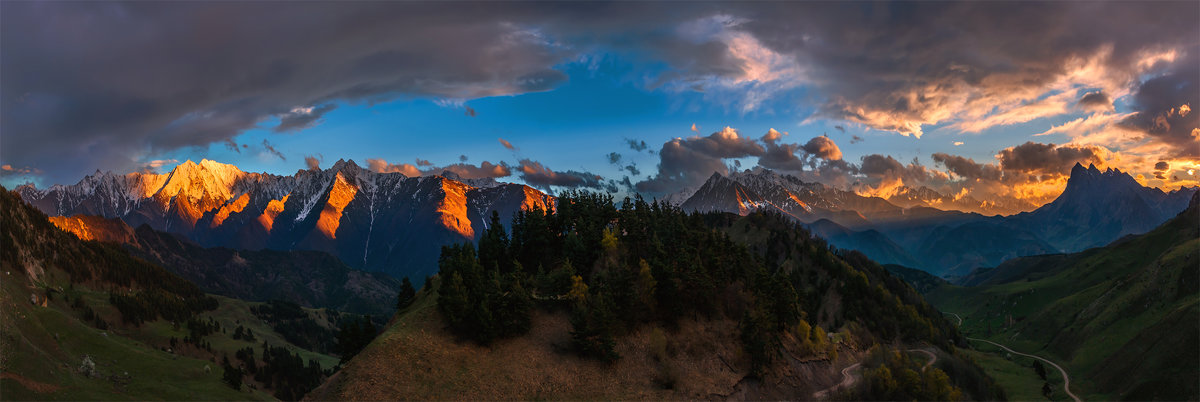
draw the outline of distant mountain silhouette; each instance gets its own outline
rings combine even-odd
[[[1133,177],[1116,169],[1101,171],[1091,164],[1086,168],[1077,163],[1073,168],[1065,189],[1057,199],[1033,211],[1009,217],[1004,220],[1008,227],[1029,229],[1056,248],[1069,252],[1105,245],[1125,235],[1145,233],[1179,213],[1187,206],[1192,194],[1196,192],[1195,188],[1183,188],[1169,192],[1139,184]]]
[[[1107,244],[1127,235],[1145,233],[1183,210],[1196,188],[1183,188],[1169,192],[1141,185],[1131,176],[1113,168],[1105,171],[1076,164],[1064,191],[1056,200],[1032,211],[1008,216],[984,216],[980,214],[941,210],[931,206],[949,206],[958,201],[927,188],[905,189],[888,199],[869,197],[761,169],[735,173],[727,177],[716,173],[680,205],[684,210],[733,212],[744,215],[757,210],[771,210],[804,223],[816,234],[825,238],[838,247],[858,250],[878,261],[919,268],[938,275],[963,276],[980,267],[992,267],[1015,257],[1063,252],[1074,252]]]

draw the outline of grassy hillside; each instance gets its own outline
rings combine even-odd
[[[973,287],[942,286],[929,291],[925,296],[943,311],[956,313],[964,318],[963,331],[968,336],[984,338],[1003,343],[1019,351],[1046,356],[1063,364],[1072,375],[1072,388],[1081,395],[1107,399],[1200,399],[1200,359],[1200,293],[1200,217],[1195,203],[1181,214],[1149,233],[1104,247],[1075,254],[1025,258],[1002,265],[974,279],[985,285]]]
[[[247,368],[236,356],[238,350],[252,350],[256,358],[263,355],[264,343],[299,360],[326,368],[334,367],[339,359],[328,354],[304,350],[288,340],[296,334],[278,331],[253,310],[263,304],[206,295],[199,288],[150,263],[132,257],[118,245],[84,241],[51,225],[45,216],[6,191],[0,193],[0,219],[3,229],[0,238],[4,251],[0,259],[0,376],[0,400],[136,400],[157,399],[180,400],[270,400],[284,388],[298,388],[289,383],[296,374],[265,376],[261,382],[248,373],[238,377],[244,384],[236,388],[227,384],[225,359],[233,360],[228,367]],[[341,316],[334,311],[304,310],[313,325],[332,331]],[[287,359],[278,359],[258,366],[290,370]],[[319,376],[299,394],[320,382]]]
[[[18,276],[6,275],[0,295],[0,348],[4,351],[0,366],[0,400],[137,400],[154,398],[184,400],[242,399],[255,400],[270,400],[272,396],[260,391],[236,391],[221,383],[221,367],[209,359],[168,352],[118,331],[98,329],[81,322],[61,300],[52,301],[45,307],[30,303],[30,286]],[[90,376],[80,371],[85,355],[95,363],[96,375]],[[119,320],[119,313],[100,307],[97,312],[103,317]],[[105,296],[84,293],[84,297],[99,299]]]

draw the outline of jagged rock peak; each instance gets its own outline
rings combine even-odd
[[[340,159],[332,165],[332,169],[355,168],[362,168],[352,159],[347,160],[345,159]]]

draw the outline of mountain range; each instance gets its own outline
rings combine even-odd
[[[1106,244],[1126,235],[1144,233],[1182,211],[1197,188],[1183,188],[1169,192],[1141,185],[1127,173],[1112,169],[1101,171],[1094,166],[1075,164],[1063,193],[1052,202],[1031,211],[1005,216],[941,210],[929,205],[943,205],[947,197],[927,188],[902,190],[904,208],[897,204],[897,195],[887,199],[865,196],[761,169],[733,173],[727,177],[716,173],[690,195],[674,197],[685,200],[680,205],[684,210],[734,212],[742,215],[759,210],[774,211],[803,223],[838,247],[859,250],[877,261],[919,268],[938,275],[961,276],[976,268],[994,266],[1006,260],[1020,256],[1077,251]]]
[[[310,250],[329,252],[351,267],[413,278],[418,282],[434,272],[439,246],[476,240],[486,228],[491,211],[497,211],[505,223],[521,209],[554,207],[555,198],[528,186],[485,179],[464,179],[450,172],[432,176],[410,178],[398,173],[376,173],[342,159],[326,170],[301,170],[290,176],[243,172],[234,166],[203,159],[199,164],[187,161],[166,174],[97,172],[72,185],[56,185],[43,190],[27,185],[15,189],[23,198],[64,225],[85,226],[102,222],[88,216],[121,219],[131,227],[146,225],[155,230],[176,234],[201,246],[237,249]],[[1063,193],[1052,202],[1027,212],[987,216],[972,211],[1018,210],[1013,201],[983,202],[964,196],[948,196],[926,188],[901,188],[887,199],[863,195],[759,168],[723,176],[715,173],[698,188],[666,197],[689,211],[722,211],[745,215],[754,211],[773,211],[805,224],[808,229],[841,248],[860,250],[880,263],[914,267],[942,276],[963,276],[977,268],[995,266],[1006,260],[1022,256],[1075,251],[1100,246],[1127,235],[1146,232],[1183,209],[1195,188],[1183,188],[1169,192],[1143,186],[1125,172],[1075,165]]]
[[[410,178],[398,173],[376,173],[341,159],[326,170],[301,170],[290,176],[243,172],[234,166],[203,159],[199,164],[187,160],[166,174],[97,172],[72,185],[56,185],[42,190],[28,184],[14,190],[25,200],[50,216],[88,215],[121,219],[131,227],[146,225],[155,230],[177,234],[204,247],[226,247],[237,249],[311,250],[329,252],[352,267],[388,273],[396,277],[412,276],[417,281],[434,272],[440,245],[472,241],[485,229],[490,211],[498,211],[506,222],[517,210],[537,207],[546,209],[554,204],[554,198],[527,186],[476,179],[463,179],[448,171],[440,175]]]

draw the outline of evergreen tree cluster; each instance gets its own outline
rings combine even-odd
[[[248,342],[256,342],[256,338],[251,329],[239,325],[239,326],[235,328],[232,338],[235,340],[244,340]]]
[[[265,341],[261,345],[262,350],[261,361],[257,359],[254,346],[247,346],[235,352],[235,361],[231,363],[227,357],[223,357],[223,380],[234,389],[238,389],[245,376],[250,376],[264,387],[273,391],[274,396],[282,400],[298,400],[322,383],[325,377],[331,374],[331,370],[322,370],[317,360],[309,360],[306,365],[299,353],[295,353],[284,347],[274,347]]]
[[[402,279],[401,288],[397,295],[397,300],[396,307],[397,311],[402,311],[413,303],[415,299],[416,292],[409,278],[406,277]]]
[[[261,362],[258,370],[254,375],[255,380],[274,391],[274,396],[282,400],[298,400],[310,391],[320,385],[326,375],[316,360],[308,360],[307,365],[298,353],[293,353],[286,348],[272,346],[264,341]]]
[[[278,300],[271,300],[263,304],[251,307],[251,312],[257,317],[268,323],[276,333],[280,334],[287,341],[299,347],[321,353],[335,353],[337,349],[337,332],[320,324],[301,306],[293,302]],[[341,320],[341,314],[331,310],[325,310],[335,322]]]
[[[340,320],[340,329],[337,335],[337,350],[341,357],[341,363],[345,363],[360,352],[364,348],[376,337],[378,330],[367,315],[356,318],[352,316],[345,319]]]
[[[836,349],[826,338],[825,328],[839,328],[854,320],[867,340],[921,340],[948,347],[960,335],[910,287],[860,254],[839,251],[783,216],[758,212],[746,217],[721,213],[687,213],[669,204],[626,198],[619,208],[607,194],[569,192],[561,196],[555,210],[532,209],[516,213],[507,232],[495,211],[476,248],[469,243],[443,247],[438,271],[438,308],[450,328],[459,335],[485,344],[501,338],[521,335],[529,330],[531,309],[536,305],[570,310],[573,344],[579,353],[609,361],[620,358],[615,349],[615,338],[642,324],[657,323],[671,329],[683,317],[740,319],[743,345],[757,366],[768,364],[778,353],[781,335],[789,330],[806,340],[811,353],[836,353]],[[841,295],[842,310],[821,309],[828,295]]]

